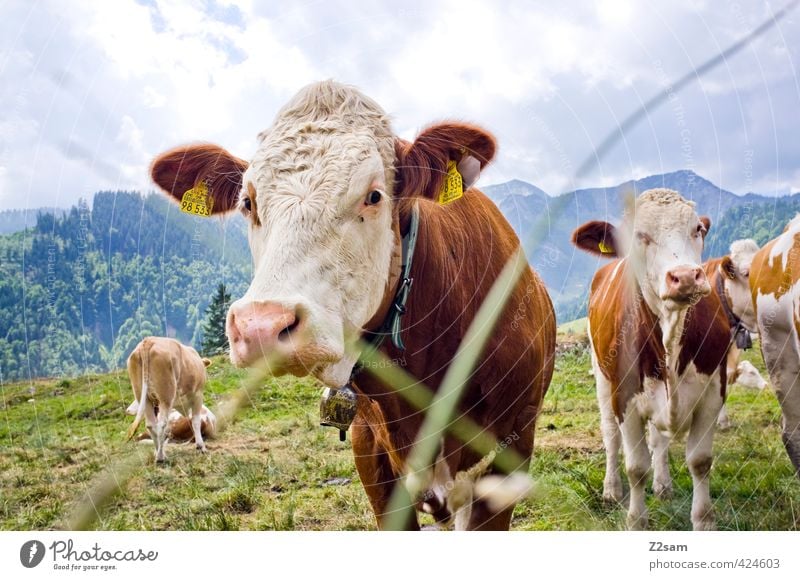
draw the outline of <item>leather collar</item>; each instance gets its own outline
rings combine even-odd
[[[400,234],[400,219],[393,220],[393,226],[395,237],[395,244],[390,263],[390,271],[383,299],[377,311],[364,327],[367,340],[377,349],[388,335],[395,347],[401,350],[405,349],[400,333],[400,320],[406,311],[406,304],[414,279],[410,276],[419,228],[419,206],[415,202],[411,207],[411,212],[408,230],[404,236]]]
[[[731,341],[735,341],[737,347],[742,350],[746,350],[752,347],[752,338],[750,332],[744,325],[741,320],[733,311],[725,291],[723,274],[718,272],[715,288],[728,321],[731,329]]]

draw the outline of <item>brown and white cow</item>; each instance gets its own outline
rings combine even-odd
[[[712,443],[716,419],[723,402],[729,326],[699,262],[710,220],[696,216],[693,202],[685,201],[675,190],[655,189],[642,193],[624,216],[622,228],[598,220],[584,224],[573,233],[573,244],[601,256],[617,258],[597,271],[592,283],[589,304],[589,332],[606,457],[604,499],[621,501],[622,487],[618,465],[620,443],[624,449],[625,465],[631,489],[627,520],[630,528],[646,528],[645,485],[653,463],[656,495],[668,497],[673,489],[668,464],[668,448],[671,437],[687,432],[686,458],[694,483],[691,517],[694,529],[713,529],[714,521],[709,489],[709,475],[712,463]],[[649,420],[649,445],[645,434]]]
[[[754,367],[745,365],[743,371],[739,372],[741,351],[751,346],[750,333],[756,332],[756,320],[750,293],[749,276],[751,262],[759,247],[752,239],[735,240],[731,245],[729,255],[709,260],[703,266],[713,292],[716,293],[732,331],[730,347],[728,353],[726,369],[728,387],[737,382],[741,375],[744,380],[751,382],[762,379]],[[718,426],[723,429],[731,427],[726,407],[723,405],[718,420]]]
[[[781,235],[766,244],[753,258],[750,273],[751,296],[755,309],[762,353],[774,389],[782,409],[782,440],[796,472],[800,478],[800,214],[791,220]]]
[[[177,408],[185,415],[191,415],[191,424],[197,448],[205,453],[206,449],[201,433],[202,426],[203,390],[207,379],[206,368],[212,361],[200,357],[196,350],[170,338],[160,337],[147,337],[138,344],[127,360],[127,367],[135,399],[138,404],[135,419],[128,431],[128,439],[132,439],[143,417],[155,447],[156,461],[161,462],[165,460],[166,441],[169,434],[169,422],[173,408]]]
[[[317,377],[332,388],[348,384],[358,356],[353,349],[359,336],[375,336],[386,318],[400,282],[401,238],[409,232],[413,206],[419,209],[419,232],[410,276],[413,280],[401,329],[404,351],[387,340],[380,347],[387,357],[432,388],[437,389],[476,312],[506,262],[521,244],[496,206],[478,190],[470,187],[495,153],[495,139],[480,127],[458,122],[434,124],[422,131],[412,143],[396,137],[382,108],[355,88],[328,81],[306,86],[280,110],[271,127],[259,135],[259,148],[249,164],[215,145],[186,145],[160,155],[152,165],[152,179],[176,200],[202,182],[213,200],[213,215],[238,210],[247,219],[255,277],[245,295],[230,306],[227,327],[233,363],[248,366],[278,354],[283,362],[272,371]],[[553,373],[556,326],[551,302],[539,277],[530,269],[522,275],[461,400],[459,409],[527,459],[532,455],[535,420]],[[356,376],[357,412],[351,431],[356,465],[380,527],[395,483],[406,475],[405,461],[425,415],[366,371]],[[449,435],[441,441],[429,492],[424,494],[426,507],[442,520],[449,519],[446,496],[459,475],[467,472],[483,458]],[[478,500],[466,507],[468,529],[508,529],[513,505],[496,514]],[[454,167],[461,173],[466,191],[462,197],[443,205],[436,201]],[[415,516],[408,527],[419,527]]]

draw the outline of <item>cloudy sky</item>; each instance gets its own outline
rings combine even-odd
[[[220,143],[245,159],[255,151],[257,133],[269,125],[278,107],[304,84],[329,77],[362,87],[393,116],[395,132],[408,139],[433,119],[456,118],[479,122],[499,136],[499,159],[482,178],[485,185],[519,177],[554,194],[584,186],[605,185],[686,167],[735,192],[783,193],[800,190],[800,82],[796,68],[800,50],[800,8],[739,54],[653,111],[583,177],[575,179],[575,170],[618,123],[655,93],[669,91],[670,83],[742,37],[782,7],[786,1],[613,0],[561,2],[442,0],[364,2],[332,0],[289,3],[248,0],[87,0],[75,1],[0,0],[0,209],[68,205],[101,189],[151,189],[146,169],[153,156],[167,147],[199,139]]]

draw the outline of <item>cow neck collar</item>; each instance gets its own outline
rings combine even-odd
[[[726,295],[724,285],[724,279],[722,273],[717,273],[715,288],[728,322],[731,329],[731,342],[735,341],[737,347],[743,350],[749,349],[752,345],[752,338],[749,331],[744,325],[739,317],[734,313]]]
[[[411,207],[408,231],[403,235],[399,236],[399,212],[397,226],[397,240],[394,256],[399,256],[399,260],[393,257],[390,267],[389,279],[386,292],[380,306],[373,317],[365,326],[365,333],[374,350],[381,346],[385,339],[389,336],[394,347],[400,350],[405,350],[400,331],[401,318],[406,312],[406,305],[414,279],[410,277],[419,229],[419,207],[416,201]]]

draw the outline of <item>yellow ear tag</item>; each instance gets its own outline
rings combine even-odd
[[[457,168],[455,161],[449,160],[447,168],[447,174],[441,191],[439,195],[438,202],[441,206],[463,197],[463,179]]]
[[[603,242],[604,241],[600,241],[598,245],[600,251],[604,254],[610,254],[614,253],[614,250]]]
[[[213,206],[213,200],[207,186],[203,181],[194,187],[188,190],[183,194],[180,207],[183,212],[204,217],[210,217]]]

